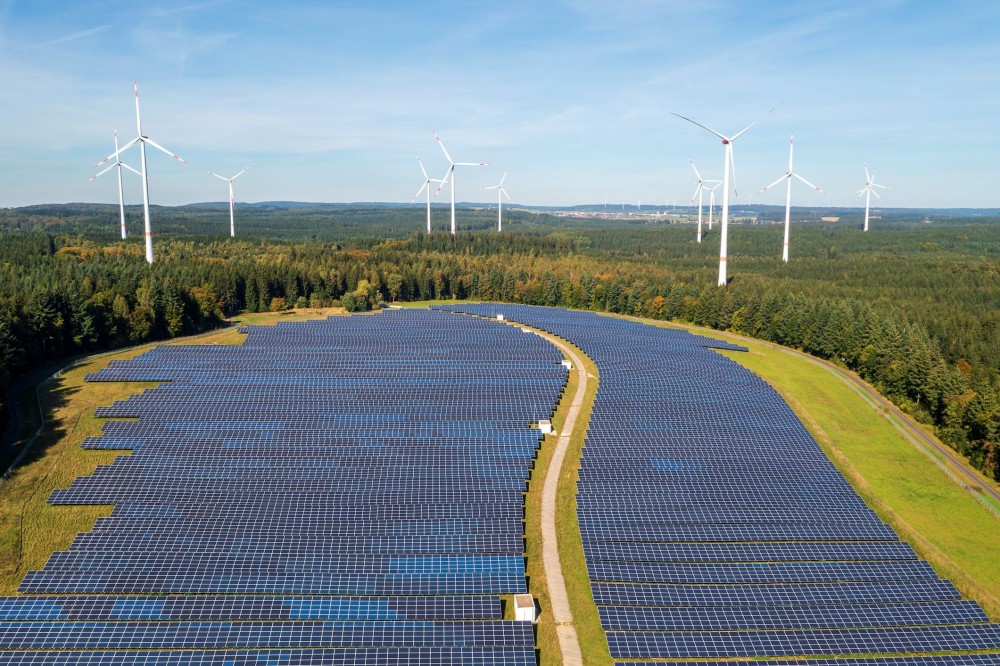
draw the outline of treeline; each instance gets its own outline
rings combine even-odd
[[[808,260],[791,265],[785,275],[776,278],[752,267],[765,259],[752,248],[768,235],[733,234],[741,271],[727,288],[716,287],[709,243],[696,247],[686,241],[669,244],[670,233],[571,231],[546,234],[445,234],[353,243],[158,239],[156,264],[148,266],[136,241],[99,243],[79,237],[38,232],[0,234],[0,383],[52,359],[207,330],[239,311],[277,311],[292,307],[342,305],[352,312],[376,307],[381,301],[467,298],[586,309],[689,322],[739,332],[794,347],[851,368],[919,419],[934,424],[940,437],[992,477],[1000,479],[1000,393],[997,382],[999,358],[988,356],[998,343],[994,336],[966,345],[976,357],[957,355],[941,338],[960,336],[963,303],[987,302],[998,293],[997,263],[979,255],[965,259],[941,250],[929,260],[946,264],[928,274],[916,248],[896,268],[901,275],[923,270],[918,279],[931,287],[922,291],[911,283],[918,277],[893,278],[868,256],[868,279],[846,273],[864,268],[865,258],[851,244],[862,241],[828,236],[826,229],[801,234],[800,246],[827,247],[823,262],[814,248],[810,260],[825,265],[808,270]],[[957,293],[951,304],[929,302],[937,285],[943,294]],[[996,311],[983,308],[972,314],[989,327]],[[930,317],[937,331],[922,323],[937,306],[948,316]],[[973,294],[960,291],[962,275],[978,288]],[[883,297],[886,291],[902,295],[899,301]],[[841,270],[839,281],[827,277]]]

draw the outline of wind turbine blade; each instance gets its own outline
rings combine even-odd
[[[447,160],[451,163],[454,164],[453,160],[451,158],[439,136],[432,129],[432,133],[433,133],[438,143],[445,155]]]
[[[218,174],[217,174],[210,171],[207,171],[208,174],[216,177],[224,181],[228,182],[230,180]]]
[[[459,162],[461,163],[454,163],[454,166],[491,166],[491,164],[487,163],[463,163]]]
[[[141,172],[124,163],[119,162],[120,166],[136,174],[137,175],[142,176]]]
[[[825,194],[822,189],[816,186],[802,177],[797,174],[791,174],[796,178],[805,184],[820,192]]]
[[[166,154],[183,163],[187,164],[187,161],[163,147],[151,139],[146,136],[143,140]]]
[[[245,173],[250,169],[250,166],[248,166],[230,179],[230,182],[233,181]]]
[[[693,194],[691,198],[691,203],[693,203],[697,197],[699,193],[703,188],[703,181],[699,181]]]
[[[869,173],[868,168],[867,170],[867,165],[865,162],[864,167],[864,168],[866,176],[866,180],[869,184],[870,183],[872,182],[872,177]]]
[[[510,198],[508,193],[501,186],[500,188],[500,192],[507,198],[509,202],[512,202],[512,199]]]
[[[481,190],[485,190],[500,189],[500,187],[498,184],[497,186],[493,186],[481,187]]]
[[[736,183],[736,177],[735,168],[734,153],[730,144],[728,154],[729,152],[730,168],[731,176],[732,190],[735,196],[738,196],[738,193]]]
[[[790,177],[790,174],[786,173],[770,184],[766,186],[756,193],[758,195],[764,192],[770,188],[776,185]]]
[[[729,138],[721,134],[715,130],[710,128],[682,115],[676,113],[670,112],[676,116],[700,127],[710,132],[715,135],[721,139],[725,140],[729,140]]]
[[[880,195],[873,189],[871,189],[871,194],[873,194],[876,198],[881,199]]]
[[[87,182],[92,181],[116,167],[120,163],[116,163],[110,165],[98,173],[90,177]]]
[[[450,165],[443,178],[439,181],[440,183],[439,187],[436,189],[434,197],[436,197],[447,183],[449,178],[451,174],[454,169],[454,165]]]
[[[703,180],[693,161],[693,159],[689,157],[689,161],[691,166],[695,173],[699,184],[703,182]]]
[[[99,163],[95,164],[93,168],[97,168],[103,164],[107,163],[109,161],[113,158],[117,159],[120,154],[140,141],[141,139],[137,137],[120,148],[110,155],[105,158],[101,161]]]
[[[505,180],[509,170],[509,168],[505,168],[504,174],[503,175],[500,181],[499,185],[502,189],[502,186]]]
[[[884,189],[891,189],[890,187],[879,184],[872,182],[871,185],[872,187],[876,187]]]
[[[417,191],[413,197],[410,203],[414,203],[419,196],[425,189],[429,187],[430,180],[426,180]]]
[[[776,107],[773,107],[752,123],[736,134],[729,140],[734,141],[747,131],[762,120],[766,116],[773,112]]]
[[[416,158],[418,162],[418,164],[425,179],[426,180],[430,180],[424,167],[422,163],[421,159],[419,155],[417,155]]]

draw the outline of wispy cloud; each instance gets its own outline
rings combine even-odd
[[[47,47],[72,42],[89,37],[96,34],[102,33],[110,29],[113,26],[110,24],[105,24],[97,27],[76,31],[69,34],[38,43],[36,46],[41,47]]]

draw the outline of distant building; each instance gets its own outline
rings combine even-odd
[[[840,218],[839,216],[829,216],[827,217],[821,217],[821,221],[824,222],[839,222]]]

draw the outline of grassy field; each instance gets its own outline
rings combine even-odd
[[[833,461],[869,505],[943,577],[951,579],[965,596],[978,600],[993,620],[1000,620],[1000,567],[995,566],[1000,553],[1000,520],[903,435],[856,392],[828,370],[798,356],[771,346],[714,331],[691,329],[697,333],[747,346],[750,353],[720,352],[759,375],[782,395]]]

